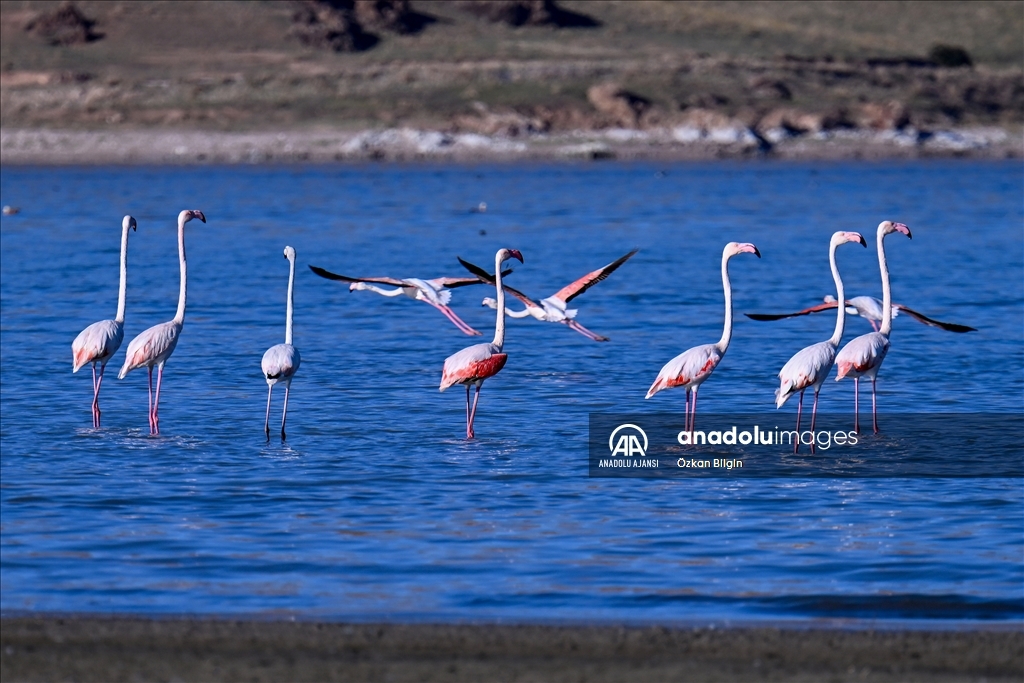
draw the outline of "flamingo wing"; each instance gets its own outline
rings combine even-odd
[[[73,372],[77,372],[83,366],[92,362],[105,362],[117,351],[123,340],[123,326],[112,320],[104,320],[92,324],[85,328],[76,338],[72,344],[73,358]]]
[[[551,297],[559,299],[566,303],[585,292],[591,287],[607,278],[611,274],[630,258],[638,252],[638,249],[634,249],[610,264],[586,274],[572,283],[564,287]]]
[[[491,343],[481,343],[463,349],[447,358],[444,363],[441,382],[439,389],[443,392],[452,385],[460,383],[471,383],[481,381],[498,373],[504,366],[507,361],[507,354],[501,353],[499,349]]]
[[[401,287],[405,287],[409,285],[404,281],[396,278],[384,277],[354,278],[334,273],[318,267],[310,265],[310,270],[319,276],[330,280],[347,282],[351,283],[358,282],[365,282],[385,284]]]
[[[129,343],[124,364],[117,378],[123,379],[128,372],[141,367],[155,365],[166,360],[174,352],[182,326],[174,321],[170,321],[153,326],[138,335]]]
[[[489,284],[495,284],[494,276],[489,273],[484,269],[461,258],[457,257],[460,263],[468,270],[476,275],[479,279]],[[529,308],[543,309],[542,305],[520,291],[503,283],[503,289],[507,292],[521,301]],[[503,271],[502,276],[506,276],[506,271]]]
[[[488,278],[475,277],[471,278],[441,277],[432,279],[426,281],[437,287],[457,288],[470,285],[483,284],[493,284],[495,279],[484,271]],[[509,275],[514,271],[511,269],[502,270],[502,278]]]
[[[887,336],[877,332],[872,332],[855,338],[845,345],[836,357],[835,362],[838,368],[837,381],[847,376],[852,377],[858,377],[880,367],[889,348],[890,342]]]
[[[664,365],[649,390],[645,398],[649,398],[660,391],[678,386],[691,387],[704,381],[713,371],[722,358],[722,354],[714,344],[706,344],[685,351],[674,358]]]
[[[827,341],[823,341],[805,348],[795,354],[783,367],[779,373],[780,387],[776,392],[777,408],[781,407],[790,396],[809,387],[822,384],[830,371],[835,361],[836,349]]]
[[[781,314],[744,314],[749,318],[759,321],[771,321],[788,318],[806,315],[836,308],[837,304],[835,301],[831,301],[816,305],[793,313]]]
[[[280,380],[292,377],[299,367],[301,360],[296,347],[290,344],[278,344],[268,349],[262,358],[261,365],[264,376],[269,380],[275,379]]]
[[[977,331],[976,328],[957,324],[942,322],[928,317],[914,310],[900,304],[893,304],[893,307],[924,324],[940,328],[950,332],[963,333],[971,331]]]

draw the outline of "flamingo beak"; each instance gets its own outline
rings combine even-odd
[[[744,243],[740,249],[741,253],[751,253],[761,259],[761,254],[756,246],[750,243]]]
[[[910,229],[905,224],[899,223],[893,223],[894,230],[906,235],[908,238],[912,239],[912,235]]]
[[[202,211],[197,210],[193,210],[192,213],[193,213],[193,217],[198,218],[204,223],[206,223],[207,222],[205,216]]]
[[[522,255],[520,251],[515,249],[510,249],[509,251],[508,258],[515,258],[521,262],[521,263],[525,263]]]

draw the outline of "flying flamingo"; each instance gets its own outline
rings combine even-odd
[[[197,210],[182,210],[178,216],[178,245],[180,272],[180,285],[178,305],[175,317],[170,321],[151,327],[134,338],[129,345],[125,362],[117,377],[122,380],[130,371],[144,366],[148,368],[149,386],[149,412],[150,432],[153,436],[159,433],[158,405],[164,364],[174,351],[183,327],[186,301],[187,273],[184,239],[184,225],[196,217],[206,223],[204,212]],[[153,394],[152,379],[153,365],[157,366],[158,374],[155,398]]]
[[[441,311],[459,330],[468,335],[473,336],[481,334],[459,318],[448,305],[451,298],[450,288],[485,283],[478,278],[452,278],[444,277],[427,280],[415,278],[400,279],[387,277],[355,278],[337,274],[315,266],[308,266],[316,274],[326,279],[351,283],[349,287],[350,291],[369,290],[387,297],[395,297],[403,294],[415,300],[422,301]],[[371,283],[391,285],[396,289],[383,289]],[[509,270],[502,275],[507,275],[513,271]]]
[[[281,426],[281,438],[285,438],[285,425],[291,381],[300,364],[300,354],[293,344],[293,298],[296,252],[293,247],[287,245],[284,249],[284,256],[289,262],[289,276],[287,298],[285,342],[269,348],[263,356],[261,366],[268,385],[268,394],[265,427],[265,431],[269,439],[269,425],[272,391],[274,385],[282,381],[285,386],[285,392]]]
[[[837,356],[838,374],[836,382],[848,376],[853,378],[855,390],[855,432],[859,432],[859,379],[862,375],[872,381],[872,415],[874,433],[878,432],[876,405],[876,378],[890,345],[889,336],[891,332],[892,314],[890,280],[884,251],[883,240],[888,233],[899,232],[912,239],[911,232],[906,225],[886,220],[878,225],[876,239],[879,265],[882,281],[883,299],[881,307],[883,313],[881,330],[859,336],[844,346]]]
[[[852,315],[857,315],[866,319],[871,323],[873,330],[879,331],[879,324],[883,319],[883,312],[882,301],[870,296],[858,296],[846,299],[846,313]],[[902,304],[892,303],[890,307],[891,315],[894,319],[902,312],[924,324],[957,333],[964,333],[977,330],[972,327],[939,321],[929,317]],[[745,314],[749,318],[760,321],[771,321],[810,314],[836,308],[836,298],[831,295],[826,295],[823,303],[790,314]]]
[[[127,249],[129,230],[137,230],[136,218],[126,214],[122,221],[122,230],[120,260],[120,278],[117,313],[114,319],[95,322],[84,329],[72,343],[73,359],[73,374],[87,364],[92,364],[93,386],[94,395],[92,404],[93,428],[100,428],[100,411],[98,397],[106,364],[119,348],[123,340],[126,297],[127,263]],[[100,366],[98,376],[96,370],[97,362]]]
[[[473,428],[479,397],[483,381],[499,372],[504,367],[508,355],[502,352],[505,332],[505,300],[502,282],[501,264],[509,258],[516,258],[522,263],[524,258],[518,250],[502,248],[496,253],[495,260],[497,309],[494,340],[490,343],[482,343],[467,347],[445,359],[439,390],[443,391],[455,384],[464,384],[466,388],[467,439],[473,439],[475,435]],[[477,387],[476,393],[470,409],[470,388],[473,384]]]
[[[780,387],[776,392],[776,405],[778,410],[796,391],[800,394],[797,417],[797,435],[794,452],[798,452],[800,441],[800,425],[804,390],[812,386],[814,390],[814,401],[812,411],[811,431],[812,435],[811,452],[815,452],[814,435],[818,397],[821,386],[834,364],[837,350],[843,334],[846,314],[845,307],[839,306],[837,310],[837,321],[833,336],[828,340],[806,347],[793,356],[783,367],[779,373]],[[843,283],[836,263],[836,250],[839,245],[849,242],[859,243],[866,248],[866,242],[859,233],[838,231],[831,238],[829,256],[831,268],[837,291],[837,300],[845,300]]]
[[[733,322],[732,291],[728,270],[728,261],[734,256],[741,253],[751,253],[760,258],[760,253],[754,244],[730,242],[723,248],[721,267],[725,304],[725,317],[723,334],[719,342],[694,347],[680,354],[664,365],[644,398],[648,399],[662,390],[680,386],[684,388],[686,397],[685,429],[691,433],[694,429],[698,390],[700,385],[709,378],[726,353],[731,339]],[[691,391],[693,395],[692,409],[690,403]]]
[[[540,301],[536,301],[519,291],[506,285],[504,289],[525,304],[526,308],[520,311],[505,310],[505,315],[514,318],[524,318],[530,315],[537,320],[564,324],[591,340],[601,342],[610,340],[606,337],[594,333],[574,320],[578,309],[566,309],[568,303],[594,285],[605,279],[639,250],[635,249],[619,259],[603,267],[586,274],[553,295]],[[482,280],[493,283],[494,277],[481,268],[460,258],[460,263],[471,272]],[[497,305],[495,299],[487,297],[482,300],[482,305],[495,309]]]

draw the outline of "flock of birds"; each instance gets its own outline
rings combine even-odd
[[[634,249],[606,266],[589,272],[548,297],[538,301],[501,282],[512,270],[501,271],[505,260],[525,261],[519,250],[502,248],[495,255],[494,273],[459,258],[472,277],[443,277],[430,279],[378,277],[358,278],[341,275],[310,265],[312,272],[326,279],[349,283],[349,291],[372,291],[387,297],[405,296],[428,304],[442,312],[461,332],[474,337],[481,334],[458,317],[449,305],[453,288],[481,284],[495,286],[495,298],[484,298],[482,304],[496,310],[495,333],[492,342],[472,345],[448,357],[443,364],[440,392],[460,383],[466,387],[466,438],[474,438],[474,421],[483,382],[498,373],[508,361],[504,348],[505,319],[532,317],[541,321],[560,323],[596,342],[609,340],[576,322],[577,309],[567,308],[570,302],[603,280],[638,252]],[[859,432],[859,378],[871,380],[873,430],[877,432],[876,378],[889,348],[892,319],[902,312],[928,325],[954,332],[969,332],[975,328],[935,320],[892,301],[883,238],[892,233],[912,237],[907,225],[887,220],[879,224],[876,234],[877,252],[882,284],[882,300],[864,296],[847,299],[836,261],[836,248],[847,243],[867,244],[858,232],[837,231],[830,240],[829,259],[837,296],[827,296],[822,304],[788,314],[746,314],[754,320],[775,320],[836,309],[837,319],[833,337],[800,350],[783,366],[776,395],[777,409],[798,393],[797,428],[799,432],[805,390],[814,389],[810,430],[814,432],[819,391],[834,365],[838,366],[837,381],[849,377],[854,380],[854,430]],[[692,347],[666,363],[647,392],[648,399],[663,390],[680,387],[685,391],[685,430],[694,431],[698,390],[721,362],[729,346],[733,327],[732,291],[727,264],[734,255],[749,253],[761,258],[754,244],[731,242],[724,246],[721,265],[725,304],[724,330],[719,342]],[[195,219],[207,222],[202,210],[184,210],[179,213],[177,227],[180,279],[178,306],[174,319],[146,329],[129,343],[119,380],[135,369],[146,367],[149,375],[149,433],[159,434],[159,401],[164,365],[174,351],[183,328],[187,287],[187,271],[184,236],[186,224]],[[74,373],[91,363],[93,378],[93,428],[100,428],[99,394],[106,365],[120,347],[124,337],[128,234],[138,226],[131,215],[122,220],[118,306],[115,319],[96,322],[84,329],[72,343]],[[285,341],[266,350],[261,365],[268,387],[265,432],[269,439],[272,390],[277,383],[285,386],[280,435],[284,439],[290,384],[300,365],[300,355],[293,343],[293,310],[296,250],[287,245],[283,253],[289,264]],[[847,314],[862,316],[871,322],[874,331],[857,337],[840,349]],[[506,308],[506,291],[526,306],[518,311]],[[153,367],[158,371],[154,394]]]

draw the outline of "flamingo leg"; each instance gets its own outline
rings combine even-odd
[[[567,326],[593,341],[602,342],[609,341],[609,338],[606,337],[593,332],[583,326],[574,320],[569,319],[563,322],[565,322]]]
[[[872,377],[872,409],[873,429],[874,433],[878,433],[879,431],[877,419],[876,402],[876,378]]]
[[[285,391],[284,404],[282,416],[281,429],[281,435],[282,441],[285,437],[285,425],[287,413],[287,409],[289,396],[290,392],[290,381],[285,384]]]
[[[855,426],[854,431],[859,434],[859,378],[855,376],[854,380],[855,396],[854,404],[855,422]]]
[[[457,316],[452,309],[444,305],[439,305],[427,300],[424,301],[440,311],[462,332],[470,336],[478,336],[482,334],[471,327]]]
[[[816,437],[815,433],[816,413],[818,399],[819,389],[815,388],[814,400],[812,408],[812,414],[810,431],[812,435],[811,450],[812,456],[815,452],[815,445]]]
[[[691,409],[690,426],[690,430],[692,433],[695,429],[695,418],[697,402],[697,395],[699,387],[695,387],[693,391],[693,399]]]
[[[482,386],[482,383],[477,385],[477,390],[474,397],[472,409],[470,414],[467,438],[471,439],[475,437],[475,433],[473,429],[473,424],[475,420],[475,416]]]
[[[159,434],[159,425],[158,410],[160,393],[162,382],[162,377],[163,365],[162,363],[158,365],[158,373],[156,391],[153,406],[153,433],[157,435]]]
[[[470,415],[471,411],[470,407],[471,401],[470,402],[471,385],[467,383],[466,385],[466,415],[467,435],[467,439],[472,438],[471,424],[471,420]]]
[[[876,321],[872,320],[869,321],[873,329],[873,331],[878,332],[879,330],[879,325]]]
[[[153,434],[154,427],[153,422],[153,395],[152,372],[152,365],[147,368],[148,372],[148,405],[149,403],[148,412],[149,418],[150,434]]]
[[[271,405],[272,391],[272,385],[268,385],[268,395],[266,411],[265,424],[265,432],[269,441],[269,422]]]
[[[690,389],[686,388],[685,391],[684,423],[684,430],[688,432],[692,431],[690,427]],[[691,439],[692,441],[692,434]]]
[[[98,412],[99,414],[98,399],[99,385],[97,379],[96,364],[92,362],[92,371],[94,395],[92,406],[93,428],[99,428],[99,419]]]
[[[800,442],[800,429],[802,410],[802,403],[804,395],[804,390],[801,390],[798,402],[798,409],[796,426],[797,438],[795,442],[794,453],[798,453]]]

